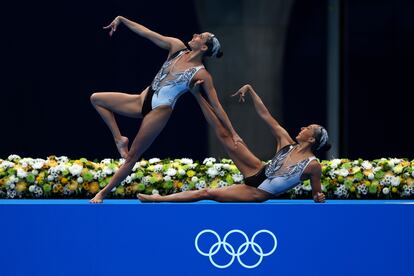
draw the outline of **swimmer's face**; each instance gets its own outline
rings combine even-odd
[[[210,33],[206,32],[199,34],[194,34],[192,40],[188,42],[189,45],[192,50],[196,50],[200,49],[205,51],[209,48],[206,45],[207,40],[208,40],[211,35]]]
[[[302,142],[308,141],[309,142],[314,142],[315,140],[316,133],[320,126],[316,124],[311,124],[311,125],[304,127],[302,127],[300,132],[299,133],[296,137],[296,140]]]

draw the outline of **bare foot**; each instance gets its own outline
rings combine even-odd
[[[93,197],[90,201],[90,203],[101,203],[103,202],[103,198],[105,198],[99,193],[97,193],[94,198]]]
[[[128,154],[128,149],[129,139],[127,137],[123,136],[122,135],[120,139],[115,141],[117,148],[122,158],[126,158]]]
[[[149,195],[139,193],[137,196],[140,201],[145,202],[150,202],[161,201],[159,200],[163,197],[158,194],[150,195]]]

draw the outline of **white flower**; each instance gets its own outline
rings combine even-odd
[[[373,166],[372,165],[369,161],[363,161],[361,165],[365,170],[371,170]]]
[[[208,167],[211,167],[213,164],[213,162],[209,161],[208,162],[207,161],[205,165]]]
[[[31,165],[34,169],[41,169],[44,165],[46,161],[47,160],[45,160],[38,158],[39,159],[35,159]]]
[[[148,166],[147,165],[148,162],[144,160],[143,160],[139,162],[139,165],[142,167]]]
[[[59,164],[60,163],[67,163],[69,161],[68,157],[64,156],[59,156],[61,157],[56,157],[56,158]]]
[[[373,173],[369,173],[367,177],[368,177],[369,180],[373,180],[375,177]]]
[[[218,184],[219,189],[220,188],[228,186],[228,183],[225,181],[220,180]]]
[[[30,185],[29,187],[29,191],[33,193],[35,191],[36,185]]]
[[[212,178],[213,178],[218,175],[219,172],[217,171],[218,170],[212,167],[211,167],[206,171],[208,172],[206,172],[209,177]]]
[[[168,168],[168,169],[165,173],[166,175],[171,176],[175,176],[177,172],[177,170],[173,168]]]
[[[101,160],[101,162],[100,163],[105,165],[109,165],[112,161],[112,160],[108,158],[106,159]]]
[[[165,182],[170,181],[171,181],[171,177],[168,175],[167,175],[163,177],[164,181],[167,181]]]
[[[159,158],[151,158],[151,160],[150,158],[148,162],[151,164],[157,163],[161,161]]]
[[[9,187],[10,189],[14,189],[15,187],[15,185],[12,181],[10,184],[9,182]]]
[[[348,192],[344,184],[341,184],[336,190],[334,193],[336,195],[340,198],[342,197],[346,197],[348,196]]]
[[[243,181],[243,175],[239,174],[233,174],[232,177],[235,182],[239,182]]]
[[[12,198],[16,197],[17,193],[15,190],[7,190],[7,196],[8,198]]]
[[[389,194],[390,190],[388,189],[390,188],[384,187],[382,191],[384,195],[385,193],[385,195]]]
[[[181,188],[181,191],[185,191],[189,190],[189,186],[186,182]]]
[[[157,194],[158,196],[159,192],[157,189],[153,189],[152,191],[152,195],[156,195]]]
[[[7,186],[8,184],[10,188],[14,188],[14,186],[15,188],[14,183],[16,183],[18,182],[18,178],[15,176],[13,175],[12,174],[6,182]]]
[[[206,184],[205,181],[201,181],[195,185],[196,189],[200,190],[206,188]]]
[[[373,171],[376,172],[382,169],[382,167],[380,166],[378,166],[374,168]]]
[[[78,183],[83,183],[83,178],[82,177],[78,177],[77,180]]]
[[[154,167],[154,172],[162,172],[163,168],[163,165],[161,164],[156,164]]]
[[[393,158],[389,161],[391,162],[395,165],[400,163],[401,161],[402,160],[397,158]]]
[[[223,167],[224,169],[229,170],[230,170],[231,166],[228,164],[224,164]]]
[[[411,174],[412,177],[414,177],[414,167],[413,170]]]
[[[133,169],[131,170],[135,172],[140,166],[139,162],[136,162],[134,165]]]
[[[182,158],[181,161],[182,164],[187,164],[185,165],[193,164],[193,160],[188,158]]]
[[[183,175],[187,174],[186,173],[185,170],[181,169],[179,169],[178,172],[178,174]]]
[[[391,185],[396,187],[399,186],[400,182],[400,177],[397,177],[393,176],[391,180]]]
[[[361,184],[357,186],[357,189],[359,193],[366,195],[368,193],[367,186],[363,184]]]
[[[190,169],[194,169],[199,165],[195,163],[194,163],[189,165],[188,165]]]
[[[386,186],[390,185],[391,184],[393,180],[393,176],[389,175],[386,175],[380,182],[381,185]]]
[[[54,180],[56,178],[51,174],[49,174],[47,178],[48,181],[50,182]]]
[[[194,176],[191,178],[191,181],[195,183],[196,182],[198,181],[198,177]]]
[[[74,176],[79,176],[82,171],[83,168],[84,167],[78,164],[74,164],[68,168],[70,173]]]
[[[37,176],[39,172],[37,171],[39,170],[32,170],[32,174],[36,176],[36,174]]]
[[[18,155],[12,154],[13,155],[9,155],[7,159],[10,161],[15,161],[20,159],[22,158]]]
[[[20,168],[18,168],[17,171],[17,176],[22,179],[25,178],[26,178],[27,174],[28,173],[24,170]]]
[[[124,158],[120,158],[118,162],[119,166],[121,166],[125,163],[126,159]]]
[[[348,176],[349,173],[347,169],[343,168],[341,169],[337,170],[336,169],[335,174],[345,177]]]
[[[132,179],[130,175],[128,175],[125,179],[124,181],[129,184],[131,183]]]
[[[332,169],[336,169],[338,166],[339,165],[341,164],[341,159],[334,159],[330,161],[330,166]]]
[[[205,158],[203,162],[203,164],[204,164],[208,166],[207,163],[211,164],[210,167],[215,161],[216,163],[216,159],[211,157],[209,158]]]
[[[302,194],[301,185],[298,185],[293,188],[295,194],[297,195]]]
[[[102,171],[103,174],[107,175],[111,175],[113,172],[113,170],[111,168],[107,167],[105,167]]]
[[[150,183],[150,176],[146,176],[142,178],[142,183],[146,184],[145,185],[149,183]]]
[[[12,162],[7,161],[3,161],[0,165],[0,168],[5,169],[11,168],[14,167],[15,164]]]
[[[220,171],[222,169],[223,165],[224,164],[216,163],[218,164],[214,164],[213,166],[216,170]]]

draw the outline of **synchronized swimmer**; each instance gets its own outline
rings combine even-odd
[[[277,143],[276,154],[267,166],[249,150],[244,141],[234,148],[231,135],[220,121],[207,101],[195,89],[191,90],[196,97],[208,122],[213,128],[224,149],[245,178],[245,184],[237,184],[215,189],[206,188],[201,190],[187,191],[164,196],[158,194],[152,195],[138,194],[138,198],[142,201],[160,202],[164,201],[173,202],[188,202],[206,199],[222,202],[263,202],[294,187],[304,180],[310,179],[314,202],[324,202],[325,197],[321,189],[321,166],[314,154],[318,151],[324,151],[329,150],[328,135],[326,129],[319,125],[313,124],[302,128],[296,138],[296,143],[275,118],[273,118],[261,99],[250,85],[245,85],[232,96],[239,96],[240,101],[244,102],[245,93],[249,93],[253,100],[255,108],[260,117],[267,123]],[[198,81],[196,85],[202,82]]]
[[[260,202],[265,201],[292,188],[305,179],[310,179],[314,202],[324,202],[325,197],[321,189],[321,166],[315,156],[316,151],[329,150],[328,135],[326,129],[319,125],[313,124],[302,128],[294,141],[288,133],[270,113],[258,95],[250,85],[246,85],[234,94],[242,103],[247,92],[251,95],[257,113],[268,124],[277,143],[276,154],[269,164],[264,165],[262,161],[252,153],[234,129],[226,113],[219,102],[212,78],[203,65],[203,58],[208,57],[222,57],[221,45],[215,35],[210,33],[194,34],[192,40],[188,42],[189,48],[179,39],[161,35],[139,24],[118,15],[105,29],[109,29],[111,37],[121,23],[137,34],[148,39],[158,46],[169,51],[167,59],[155,77],[150,86],[137,95],[117,92],[100,92],[91,94],[91,102],[111,131],[120,155],[126,159],[124,163],[111,179],[109,183],[89,201],[93,203],[101,203],[108,193],[128,176],[138,160],[166,125],[176,102],[183,93],[191,91],[200,106],[205,117],[231,159],[245,178],[245,183],[214,189],[206,189],[182,192],[165,196],[138,194],[140,201],[176,201],[184,202],[208,199],[223,202]],[[121,115],[143,119],[141,126],[131,146],[128,151],[129,140],[121,134],[114,117],[114,112]],[[198,90],[199,85],[204,88],[209,101],[206,101]]]
[[[118,15],[109,25],[103,28],[111,30],[108,35],[112,36],[121,23],[137,34],[148,39],[161,48],[169,51],[167,59],[154,79],[151,85],[137,95],[113,92],[106,92],[92,93],[91,102],[111,131],[120,154],[126,161],[115,174],[107,186],[97,193],[90,203],[100,203],[112,189],[121,183],[130,173],[136,162],[153,142],[165,126],[169,119],[178,98],[184,93],[197,81],[203,81],[203,86],[215,113],[231,134],[232,140],[235,146],[242,141],[234,129],[220,103],[210,73],[203,67],[203,58],[208,57],[221,57],[222,53],[220,44],[216,36],[207,32],[199,34],[194,34],[192,40],[188,42],[189,50],[182,41],[176,38],[161,35],[139,24]],[[128,138],[121,135],[113,113],[135,118],[142,118],[142,124],[128,151]]]

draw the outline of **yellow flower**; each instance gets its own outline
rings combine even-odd
[[[392,192],[395,193],[399,190],[395,187],[392,187]]]
[[[364,170],[363,173],[366,177],[367,176],[371,173],[372,173],[372,170]]]
[[[36,178],[37,183],[42,183],[44,178],[39,174]]]
[[[186,173],[188,177],[193,177],[196,173],[196,172],[192,170],[188,170],[190,171],[186,171],[188,172]]]
[[[89,192],[94,194],[98,192],[99,190],[99,183],[95,181],[95,182],[90,183],[89,188]]]
[[[87,191],[89,190],[89,183],[85,182],[82,184],[82,188]]]
[[[175,180],[174,183],[174,187],[177,188],[181,188],[183,185],[183,183],[177,180]]]
[[[68,183],[68,179],[64,177],[63,176],[60,180],[61,183],[64,184],[64,185]]]
[[[21,181],[17,183],[16,186],[16,191],[20,192],[24,192],[27,188],[27,184],[25,182]]]
[[[68,185],[69,190],[74,191],[78,188],[78,182],[74,180],[72,180],[69,185],[69,187]]]
[[[351,192],[355,192],[356,188],[355,190],[355,186],[351,186],[350,191]]]
[[[53,186],[53,193],[58,193],[63,191],[63,186],[61,184],[57,184]]]

